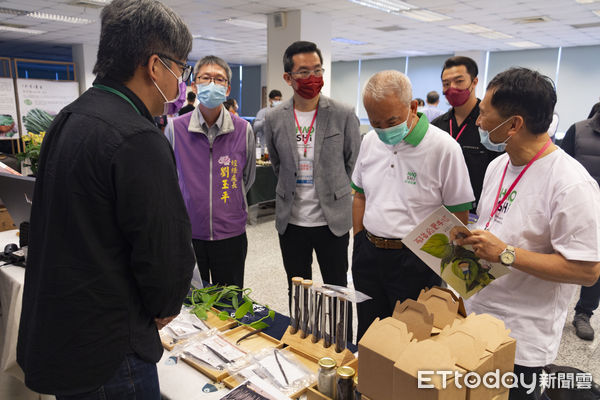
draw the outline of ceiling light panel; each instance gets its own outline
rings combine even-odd
[[[490,39],[509,39],[513,38],[513,36],[500,32],[495,31],[491,31],[489,32],[479,33],[478,35],[485,38]]]
[[[239,43],[239,41],[221,38],[210,36],[205,36],[198,34],[194,35],[193,34],[193,38],[202,40],[211,41],[215,42],[232,44]]]
[[[32,18],[60,22],[83,25],[92,23],[95,21],[85,18],[68,16],[56,14],[52,14],[39,12],[31,12],[26,14],[27,16]]]
[[[30,29],[26,28],[22,28],[5,25],[0,25],[0,31],[9,32],[22,33],[32,35],[36,35],[45,33],[45,31]]]
[[[452,29],[460,31],[466,33],[478,33],[491,32],[492,30],[488,28],[475,24],[460,24],[462,25],[457,25],[449,26],[450,29]]]
[[[541,45],[530,41],[519,41],[515,42],[507,42],[507,44],[513,46],[513,47],[526,48],[533,48],[542,47]]]
[[[237,26],[242,27],[253,29],[267,29],[267,24],[264,22],[259,22],[253,21],[234,18],[229,18],[224,20],[226,23]]]
[[[402,11],[419,8],[415,6],[402,1],[390,0],[349,0],[350,2],[382,11],[390,13],[399,13]]]
[[[412,10],[401,12],[401,15],[406,17],[425,22],[430,22],[441,21],[451,19],[451,17],[442,14],[427,10],[423,9],[419,9],[417,10]]]

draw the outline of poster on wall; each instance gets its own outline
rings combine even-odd
[[[19,127],[17,113],[16,97],[15,96],[13,78],[0,78],[0,140],[15,139],[19,137]]]
[[[79,95],[79,83],[70,81],[58,81],[27,79],[17,79],[17,87],[21,120],[21,132],[26,133],[30,132],[37,134],[41,132],[45,132],[54,118],[62,108],[74,101]]]

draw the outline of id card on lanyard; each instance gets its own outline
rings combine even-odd
[[[318,112],[318,108],[316,109],[306,136],[307,139],[301,138],[304,145],[303,158],[299,160],[297,180],[297,185],[304,186],[314,186],[313,165],[313,160],[306,159],[307,155],[307,149],[308,143],[312,135],[314,125]],[[298,131],[302,137],[302,129],[300,125],[294,107],[294,115],[297,126]]]

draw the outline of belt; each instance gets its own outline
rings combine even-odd
[[[400,249],[404,248],[404,244],[402,243],[401,239],[392,239],[384,238],[373,235],[369,232],[365,230],[367,239],[377,247],[385,249]]]

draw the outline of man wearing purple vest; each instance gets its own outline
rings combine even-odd
[[[192,225],[193,245],[202,279],[217,284],[243,286],[244,267],[247,250],[247,239],[245,231],[247,216],[246,192],[255,180],[255,141],[252,129],[248,122],[227,112],[222,104],[230,93],[231,69],[225,61],[215,56],[206,56],[195,65],[192,86],[196,89],[199,106],[188,114],[169,120],[165,133],[174,150],[179,178],[180,187]]]

